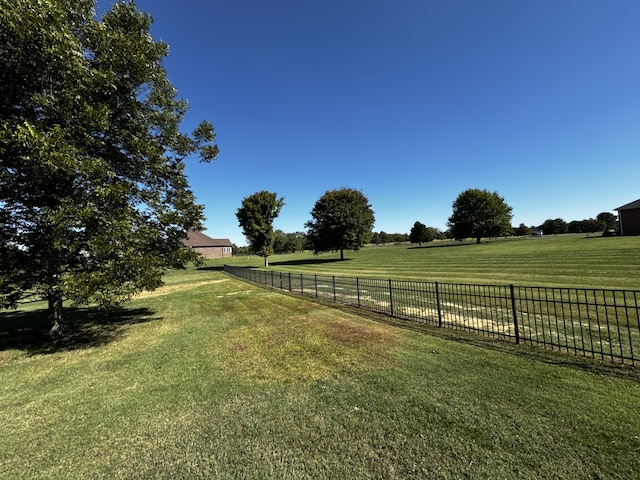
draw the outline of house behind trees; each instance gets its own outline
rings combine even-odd
[[[232,256],[232,249],[233,245],[229,239],[213,239],[201,232],[193,231],[189,231],[187,239],[182,242],[200,253],[203,257],[208,259],[230,257]]]

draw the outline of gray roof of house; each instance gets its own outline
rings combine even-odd
[[[624,205],[615,209],[615,210],[619,211],[620,210],[637,209],[640,208],[640,199],[639,199],[635,201]]]
[[[230,247],[233,245],[229,239],[214,239],[208,236],[201,232],[193,231],[189,231],[187,234],[187,239],[182,241],[186,245],[194,248],[203,247]]]

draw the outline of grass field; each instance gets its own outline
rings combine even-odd
[[[555,478],[640,478],[640,375],[634,370],[545,353],[392,320],[267,291],[225,276],[220,270],[222,263],[261,266],[261,258],[245,257],[208,261],[208,267],[168,273],[165,288],[139,296],[122,311],[106,313],[89,309],[68,309],[69,336],[52,344],[43,336],[45,317],[42,304],[29,304],[19,311],[0,313],[0,478]],[[470,283],[507,283],[640,289],[640,238],[560,237],[468,245],[444,243],[422,246],[387,246],[348,253],[346,262],[335,261],[337,254],[271,256],[272,269],[281,271]]]
[[[426,244],[421,247],[416,245],[368,247],[356,252],[345,252],[345,261],[339,261],[339,253],[324,253],[316,256],[311,253],[276,255],[269,258],[272,269],[294,273],[299,272],[320,274],[447,282],[452,283],[508,284],[542,286],[602,288],[640,290],[640,237],[613,237],[568,235],[555,237],[527,237],[523,239],[498,240],[479,244],[445,241]],[[263,263],[261,258],[253,256],[211,261],[212,266],[226,263],[260,267]]]
[[[166,288],[141,296],[108,318],[94,310],[69,310],[70,336],[53,345],[38,336],[45,315],[36,308],[0,314],[0,478],[390,478],[547,478],[552,479],[637,478],[640,467],[640,377],[634,370],[571,359],[453,334],[391,325],[381,318],[366,317],[318,303],[264,290],[228,277],[214,269],[190,270],[168,274]]]

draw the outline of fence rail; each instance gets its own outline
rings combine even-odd
[[[355,306],[399,318],[445,328],[468,331],[510,342],[540,347],[547,349],[619,363],[635,365],[640,362],[640,291],[575,288],[458,284],[312,275],[271,271],[225,265],[224,270],[229,274],[257,284]]]

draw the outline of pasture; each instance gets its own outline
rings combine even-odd
[[[317,256],[310,252],[269,256],[270,269],[295,273],[368,277],[388,279],[480,284],[573,287],[640,290],[640,237],[612,237],[573,235],[564,235],[555,237],[529,237],[492,240],[478,245],[474,243],[450,241],[438,241],[421,245],[400,245],[368,246],[358,251],[345,251],[345,261],[339,261],[339,253],[323,253]],[[210,260],[212,266],[226,264],[262,267],[262,258],[242,256],[229,259]]]
[[[215,260],[206,267],[168,273],[165,287],[139,296],[122,310],[108,314],[90,309],[68,309],[69,336],[53,344],[42,338],[45,315],[36,303],[25,309],[0,313],[0,478],[283,478],[473,478],[636,479],[640,466],[640,376],[636,370],[487,341],[463,333],[435,330],[259,288],[222,274]],[[329,254],[316,257],[306,254],[274,257],[275,268],[309,270],[378,272],[384,278],[387,267],[375,263],[408,254],[460,255],[472,246],[424,249],[385,247],[350,253],[346,262],[332,262]],[[638,239],[617,239],[620,252],[637,250]],[[567,253],[572,239],[547,244]],[[408,264],[394,271],[400,277],[419,268]],[[502,242],[510,256],[517,256],[511,242]],[[234,262],[260,263],[260,259],[235,258]],[[583,276],[587,283],[596,282],[599,275]],[[484,244],[475,249],[489,251],[494,244]]]

